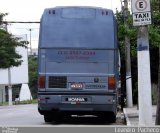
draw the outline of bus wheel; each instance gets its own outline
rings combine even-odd
[[[111,123],[115,123],[116,121],[116,115],[113,113],[109,113],[108,117],[108,121]]]
[[[52,116],[48,115],[44,115],[44,121],[47,122],[52,122]]]
[[[107,113],[103,113],[99,115],[101,121],[103,121],[109,123],[115,123],[116,121],[116,115],[115,114],[110,112],[105,112]]]
[[[56,114],[52,114],[52,121],[57,124],[59,124],[61,122],[62,118],[63,115],[60,113],[54,113]]]

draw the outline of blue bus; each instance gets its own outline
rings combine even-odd
[[[45,122],[57,121],[66,116],[71,115],[95,115],[111,122],[116,122],[117,104],[117,94],[119,79],[119,61],[117,37],[116,21],[112,10],[94,7],[57,7],[55,8],[51,8],[45,9],[41,19],[40,28],[38,54],[38,110],[41,115],[44,115]]]

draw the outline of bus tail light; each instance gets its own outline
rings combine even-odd
[[[38,81],[38,88],[41,89],[45,88],[45,76],[39,76]]]
[[[110,90],[114,90],[116,87],[116,80],[114,76],[110,76],[112,77],[108,77],[108,89]]]

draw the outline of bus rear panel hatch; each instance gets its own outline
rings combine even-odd
[[[39,40],[38,67],[38,109],[40,114],[44,115],[44,120],[47,122],[60,119],[63,115],[74,115],[89,114],[96,115],[112,122],[115,122],[116,118],[117,104],[117,91],[119,71],[118,59],[117,33],[115,16],[111,10],[101,8],[81,7],[58,7],[54,8],[45,9],[41,19]]]

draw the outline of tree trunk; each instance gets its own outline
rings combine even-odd
[[[156,123],[154,124],[159,125],[160,125],[160,46],[159,49],[159,64],[158,77],[158,89],[157,87],[158,95],[157,104],[156,117]]]
[[[158,86],[157,90],[158,94],[157,92],[158,95],[157,104],[156,116],[156,120],[155,125],[160,125],[160,45],[159,47],[159,62],[158,75]],[[160,0],[158,0],[158,1],[159,13],[160,11]]]

